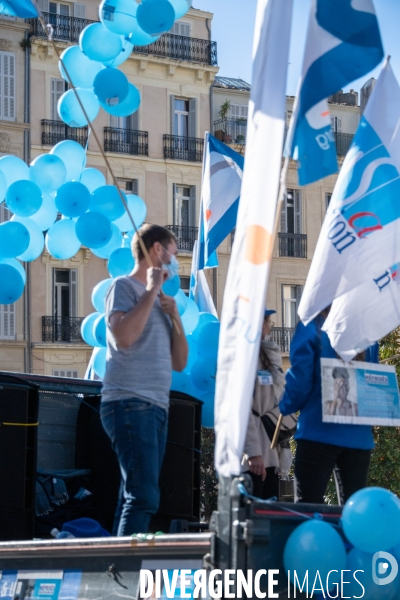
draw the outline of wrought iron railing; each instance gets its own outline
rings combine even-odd
[[[88,139],[88,128],[87,126],[80,128],[74,128],[67,126],[63,121],[42,119],[41,121],[42,131],[42,145],[54,145],[63,140],[73,140],[85,147]]]
[[[213,66],[217,66],[217,43],[212,41],[167,33],[161,36],[156,42],[147,46],[135,46],[133,50],[135,53],[156,55],[156,56],[207,64]]]
[[[281,352],[286,353],[290,353],[290,347],[294,332],[294,328],[284,327],[273,327],[271,335],[272,335],[272,339],[280,348]]]
[[[135,155],[141,155],[148,156],[148,132],[122,128],[104,127],[104,150],[107,152],[111,152]]]
[[[336,143],[337,154],[340,156],[345,156],[347,153],[352,143],[354,136],[354,134],[342,133],[335,133]]]
[[[83,318],[77,317],[76,318],[70,317],[46,316],[42,316],[42,342],[49,342],[74,343],[84,343],[80,331],[80,329]]]
[[[243,146],[246,142],[247,128],[247,119],[220,119],[214,122],[214,134],[216,138],[228,144],[231,143],[235,143]]]
[[[204,139],[164,134],[163,137],[163,142],[164,158],[168,159],[185,160],[193,162],[202,162],[203,157]]]
[[[279,233],[279,256],[282,257],[307,258],[307,235],[305,234],[283,233]]]
[[[44,12],[43,15],[45,22],[52,25],[53,29],[53,39],[73,42],[78,42],[81,31],[88,25],[97,21],[94,21],[71,16],[66,16],[54,13]],[[28,21],[31,27],[32,36],[35,37],[48,38],[47,32],[43,28],[39,20],[35,18],[36,19],[29,19]]]
[[[191,252],[193,251],[194,242],[195,242],[198,236],[198,228],[196,227],[187,226],[167,225],[166,228],[170,230],[176,237],[177,241],[178,250],[183,250]]]

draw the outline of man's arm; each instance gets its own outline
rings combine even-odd
[[[186,366],[188,358],[188,346],[185,334],[178,310],[174,298],[162,294],[160,298],[161,306],[164,312],[170,316],[173,322],[171,349],[172,369],[175,371],[180,372],[184,370]]]

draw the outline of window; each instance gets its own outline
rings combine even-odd
[[[55,376],[59,377],[78,378],[78,371],[69,370],[65,370],[53,369],[52,371],[52,375]]]
[[[326,209],[328,209],[332,196],[332,193],[325,193],[325,199],[326,205]]]
[[[297,325],[298,319],[297,312],[303,289],[303,285],[282,285],[282,327],[293,328]]]
[[[120,117],[110,116],[110,127],[115,128],[129,130],[139,130],[138,121],[138,111],[127,117]]]
[[[184,276],[182,277],[181,275],[180,280],[181,288],[184,293],[188,296],[189,296],[190,290],[190,277]]]
[[[333,132],[338,133],[342,132],[341,131],[342,125],[342,119],[339,117],[331,117],[331,125]]]
[[[173,223],[175,226],[186,227],[194,227],[195,225],[196,192],[196,186],[185,187],[187,186],[174,185]]]
[[[243,105],[231,104],[230,106],[229,117],[232,119],[243,119],[247,120],[248,114],[248,107],[247,105]]]
[[[0,223],[3,223],[10,220],[12,214],[5,204],[5,202],[2,202],[0,205]]]
[[[7,339],[15,339],[15,304],[0,305],[0,339],[6,340]]]
[[[51,78],[51,120],[56,120],[61,121],[58,112],[57,108],[59,100],[63,94],[68,88],[68,84],[62,78],[58,79],[54,78]]]
[[[54,283],[53,306],[53,311],[54,317],[67,319],[77,317],[77,305],[78,301],[77,286],[77,269],[54,269]]]
[[[171,31],[172,34],[179,35],[187,37],[191,37],[191,24],[186,22],[180,21],[176,21]]]
[[[137,179],[133,179],[135,180],[127,180],[123,181],[119,180],[121,189],[130,194],[139,195],[138,192],[138,187],[139,180]]]
[[[300,190],[288,189],[283,204],[283,208],[281,214],[281,233],[289,233],[298,234],[302,233],[302,227],[301,194]]]
[[[171,134],[176,136],[196,138],[196,99],[189,99],[191,100],[177,98],[171,94]]]
[[[0,51],[0,119],[11,121],[15,120],[15,71],[15,54],[13,53]]]

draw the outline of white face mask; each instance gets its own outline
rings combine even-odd
[[[169,254],[171,258],[170,263],[167,264],[163,263],[162,265],[162,269],[168,272],[168,275],[167,280],[169,280],[173,278],[178,275],[179,271],[179,263],[175,255],[171,254],[167,249],[163,247],[165,251]]]

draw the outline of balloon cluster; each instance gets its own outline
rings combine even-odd
[[[24,268],[19,261],[28,262],[37,259],[45,247],[53,257],[62,260],[69,259],[77,253],[81,245],[89,247],[96,256],[109,260],[108,269],[113,277],[129,273],[134,266],[129,247],[129,241],[133,234],[133,227],[116,188],[107,184],[104,175],[96,168],[86,168],[86,154],[82,146],[71,140],[59,142],[48,154],[38,156],[29,167],[16,156],[5,156],[0,158],[0,197],[5,199],[5,204],[12,214],[11,219],[0,226],[0,304],[14,303],[22,294],[26,279]],[[147,210],[144,201],[136,195],[126,195],[125,199],[137,226],[143,223]]]
[[[182,17],[190,8],[192,0],[144,0],[140,3],[133,0],[103,0],[99,8],[100,23],[92,23],[81,32],[78,45],[70,46],[62,53],[59,67],[61,75],[66,82],[72,82],[77,91],[70,89],[61,96],[58,103],[58,112],[61,119],[70,127],[82,127],[88,125],[88,121],[81,107],[80,102],[85,109],[88,118],[92,121],[96,118],[101,107],[112,116],[119,117],[126,117],[138,110],[140,103],[140,92],[117,67],[128,59],[135,46],[143,46],[153,43],[164,33],[170,30],[176,19]]]
[[[342,530],[347,540],[331,525],[321,520],[315,519],[308,520],[296,528],[288,538],[284,551],[284,564],[286,571],[290,573],[292,583],[295,583],[294,572],[301,586],[308,570],[308,589],[303,590],[311,594],[315,582],[315,589],[325,589],[324,598],[327,592],[334,590],[331,597],[341,597],[340,593],[334,596],[341,587],[341,572],[346,570],[343,589],[344,597],[361,597],[365,600],[397,600],[400,596],[400,578],[397,574],[396,561],[381,560],[374,564],[374,555],[378,552],[388,552],[400,563],[400,502],[396,495],[386,489],[375,487],[369,487],[356,492],[347,502],[344,507],[341,520]],[[382,580],[378,586],[373,579],[373,569],[376,569],[376,578]],[[360,582],[366,591],[363,596]],[[356,578],[352,575],[357,571]],[[383,582],[382,575],[387,579]]]
[[[187,366],[183,372],[173,372],[171,390],[185,393],[203,401],[202,425],[206,427],[213,427],[214,419],[214,401],[217,361],[218,344],[220,324],[217,318],[210,313],[200,312],[195,302],[187,297],[181,288],[179,275],[163,284],[164,293],[174,297],[181,317],[184,332],[187,338],[189,349],[189,356]],[[96,311],[85,318],[81,326],[81,333],[85,342],[95,348],[93,355],[93,369],[100,378],[104,377],[106,366],[106,345],[105,298],[113,279],[109,278],[100,282],[94,289],[92,295],[92,303]],[[120,269],[118,274],[126,274],[133,269],[133,260],[129,248],[123,248],[113,252],[109,259],[108,268],[111,276],[116,276],[114,269],[114,260],[119,261],[119,266],[126,262],[126,270]]]

